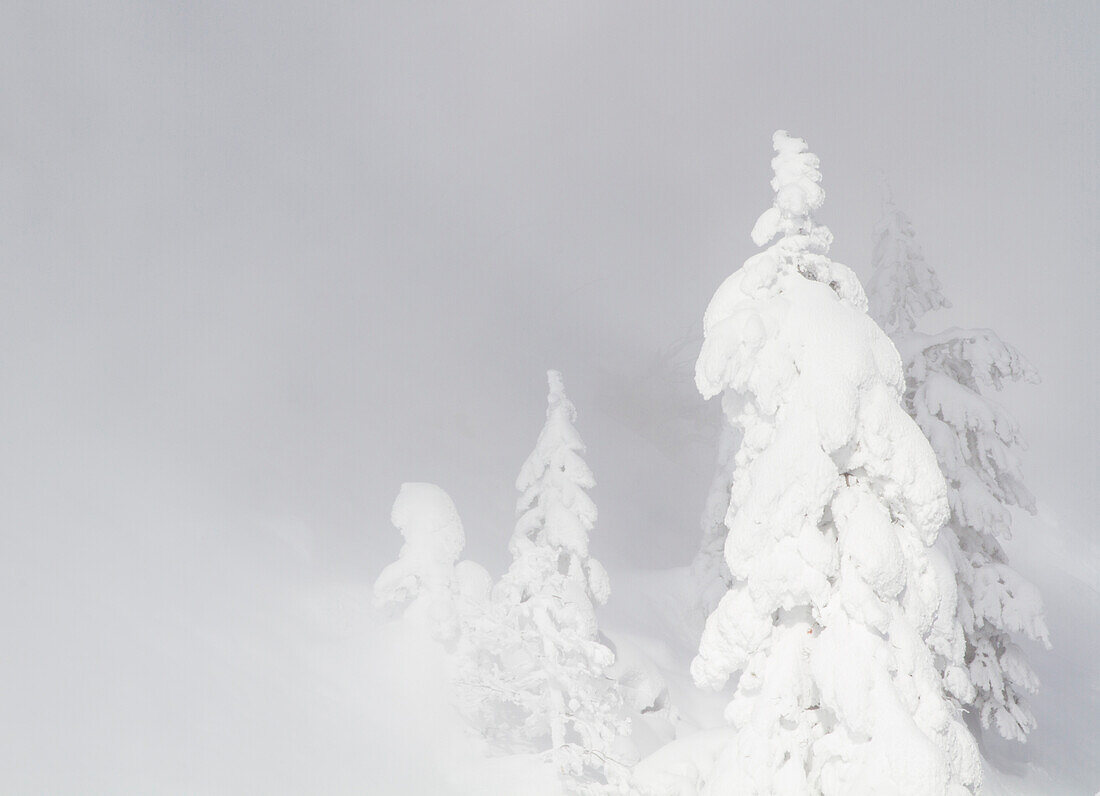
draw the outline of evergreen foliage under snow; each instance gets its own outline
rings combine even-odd
[[[898,354],[884,333],[866,316],[866,296],[852,271],[826,257],[833,236],[811,215],[823,202],[818,159],[782,130],[775,135],[775,202],[752,230],[758,246],[780,236],[766,251],[753,256],[717,290],[704,317],[704,343],[697,365],[697,385],[705,398],[721,394],[726,417],[743,435],[734,462],[724,555],[734,583],[709,619],[691,672],[699,684],[716,687],[739,675],[726,715],[735,732],[709,779],[705,793],[855,793],[958,794],[977,791],[982,777],[976,745],[959,716],[957,700],[970,698],[972,689],[962,665],[963,638],[955,613],[956,592],[949,562],[932,546],[948,512],[945,485],[927,441],[900,405],[904,381]],[[952,677],[941,678],[936,659],[947,661]]]
[[[599,637],[594,605],[606,603],[610,590],[607,572],[588,552],[589,535],[597,519],[597,509],[586,491],[595,485],[594,476],[582,458],[585,447],[574,426],[577,410],[565,394],[560,372],[550,370],[547,418],[534,449],[521,468],[516,485],[521,494],[517,506],[519,518],[509,546],[514,560],[495,589],[494,598],[505,631],[495,639],[499,663],[496,688],[519,714],[518,741],[535,751],[547,750],[576,793],[625,792],[627,768],[614,747],[628,726],[622,714],[622,695],[610,672],[615,656]]]
[[[1005,381],[1038,381],[1037,373],[1019,352],[988,329],[949,329],[937,334],[921,334],[915,327],[926,312],[949,305],[933,269],[924,260],[907,217],[887,197],[883,218],[876,228],[871,299],[872,311],[893,337],[904,358],[908,385],[904,405],[930,440],[947,480],[951,516],[939,542],[950,556],[958,573],[959,613],[967,641],[966,660],[976,691],[972,703],[984,728],[994,728],[1002,737],[1023,741],[1036,722],[1023,694],[1036,692],[1039,683],[1015,637],[1022,635],[1050,646],[1042,602],[1037,590],[1010,566],[1000,540],[1011,536],[1013,506],[1035,513],[1035,500],[1023,482],[1018,455],[1024,446],[1015,420],[983,391],[1001,388]]]

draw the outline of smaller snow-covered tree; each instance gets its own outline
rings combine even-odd
[[[494,740],[511,750],[547,751],[573,792],[584,794],[625,792],[627,771],[615,753],[616,742],[626,730],[620,691],[609,673],[615,656],[599,637],[594,605],[605,603],[610,592],[607,572],[588,552],[589,537],[598,513],[586,490],[596,483],[581,455],[586,448],[573,425],[577,410],[564,394],[561,374],[550,370],[547,421],[517,480],[519,517],[510,545],[513,561],[493,593],[498,613],[483,630],[495,636],[494,645],[499,647],[495,663],[479,665],[487,696],[508,717]]]
[[[917,323],[928,311],[949,306],[933,269],[925,262],[909,220],[887,193],[883,217],[875,229],[874,268],[869,297],[872,312],[893,339],[904,359],[907,379],[905,406],[931,442],[947,480],[951,517],[938,542],[950,555],[957,569],[959,612],[966,640],[966,661],[977,692],[972,703],[984,728],[995,728],[1003,737],[1023,741],[1036,722],[1023,694],[1036,691],[1039,682],[1014,637],[1022,635],[1050,646],[1039,592],[1010,566],[1000,539],[1010,538],[1013,506],[1034,513],[1035,500],[1024,484],[1018,457],[1023,445],[1015,419],[982,391],[1001,388],[1005,381],[1038,381],[1037,373],[1019,352],[988,329],[949,329],[935,335],[917,332]]]
[[[375,604],[393,611],[425,619],[448,634],[453,603],[451,597],[455,565],[465,543],[464,531],[457,510],[447,493],[433,483],[403,483],[391,511],[391,522],[401,533],[405,540],[398,559],[386,567],[374,583]]]
[[[927,264],[910,221],[895,205],[889,188],[884,186],[884,214],[875,227],[872,257],[873,271],[867,290],[869,313],[891,338],[913,331],[919,318],[930,311],[951,307],[950,303],[943,294],[939,280],[934,270]]]
[[[405,541],[397,560],[384,569],[374,584],[374,602],[389,612],[402,614],[405,618],[424,625],[438,640],[453,643],[459,635],[464,618],[479,609],[475,604],[488,589],[489,576],[481,566],[471,561],[457,561],[466,542],[463,527],[454,502],[443,489],[431,483],[403,483],[391,511],[391,522],[401,533]]]

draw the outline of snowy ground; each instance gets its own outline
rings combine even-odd
[[[1037,646],[1028,650],[1044,685],[1032,703],[1040,724],[1025,746],[984,735],[982,746],[987,763],[985,792],[991,796],[1054,796],[1095,793],[1100,785],[1100,661],[1096,654],[1100,621],[1100,577],[1097,550],[1046,518],[1024,519],[1009,552],[1024,573],[1044,591],[1054,647],[1050,652]],[[634,740],[645,759],[639,766],[647,781],[665,785],[661,793],[691,793],[695,775],[706,768],[726,737],[721,716],[728,694],[700,691],[692,682],[687,668],[694,654],[701,618],[686,610],[692,589],[684,568],[664,570],[613,573],[613,598],[602,614],[605,629],[625,662],[657,673],[669,688],[673,720],[636,724]],[[444,780],[451,792],[464,794],[513,792],[557,794],[552,778],[532,776],[540,768],[530,760],[498,760],[470,765],[468,759]],[[321,612],[330,616],[363,611],[349,604],[343,609],[328,606]]]
[[[354,578],[334,578],[309,552],[308,536],[292,525],[240,522],[233,544],[208,521],[164,519],[165,509],[185,517],[194,510],[157,491],[139,496],[125,490],[134,474],[121,468],[78,483],[50,481],[32,468],[8,475],[20,489],[5,510],[20,520],[4,542],[11,573],[0,586],[4,624],[21,642],[5,652],[4,663],[22,675],[0,683],[4,715],[0,760],[6,793],[362,793],[404,795],[530,793],[554,793],[553,777],[529,760],[480,761],[480,752],[455,723],[432,658],[391,628],[379,628],[370,605],[370,585],[380,569],[365,563]],[[1032,703],[1040,723],[1028,745],[990,744],[987,781],[990,794],[1094,794],[1100,785],[1100,645],[1100,595],[1096,546],[1051,521],[1023,520],[1009,554],[1044,593],[1054,648],[1029,650],[1044,686]],[[684,616],[682,570],[631,572],[612,569],[612,599],[600,619],[624,658],[648,661],[666,680],[682,734],[699,726],[719,727],[723,697],[696,690],[687,672],[700,617]],[[685,760],[706,760],[711,734],[646,765],[653,768],[677,766],[683,778]],[[80,517],[60,506],[33,518],[28,511],[54,490],[62,490]],[[669,737],[661,728],[638,728],[639,751],[650,752]],[[130,511],[104,513],[113,494],[127,499]],[[137,570],[112,555],[125,547],[143,564]],[[51,561],[49,579],[39,582],[28,575],[41,571]]]
[[[982,746],[986,761],[986,793],[992,796],[1054,796],[1095,793],[1100,785],[1100,659],[1096,654],[1100,624],[1100,557],[1095,547],[1042,516],[1022,519],[1010,552],[1022,572],[1043,590],[1054,646],[1049,652],[1038,646],[1028,650],[1044,685],[1032,703],[1040,724],[1025,746],[984,735]],[[639,768],[647,781],[665,785],[661,793],[690,794],[695,775],[705,770],[726,737],[721,716],[728,694],[702,691],[694,686],[688,673],[702,618],[686,609],[693,591],[685,567],[663,570],[613,573],[613,597],[600,616],[622,662],[658,675],[668,687],[672,714],[635,724],[634,742],[644,759]],[[401,688],[396,693],[407,699],[415,692],[417,709],[399,711],[410,723],[405,729],[424,743],[422,734],[430,730],[451,753],[435,760],[436,791],[466,795],[503,793],[560,794],[553,775],[531,758],[479,760],[480,750],[447,715],[424,721],[439,705],[429,705],[422,684],[433,682],[431,671],[416,671],[413,676],[389,655],[376,658],[354,640],[381,632],[391,652],[407,642],[396,628],[379,630],[366,607],[367,591],[358,584],[313,594],[303,621],[320,630],[327,646],[316,651],[314,676],[339,692],[355,684],[356,657],[376,661]],[[408,779],[413,772],[394,767],[377,783],[381,793],[423,793],[424,782]],[[357,688],[354,702],[369,712],[370,699]],[[336,701],[349,705],[347,694]]]

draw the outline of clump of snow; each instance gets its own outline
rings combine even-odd
[[[447,635],[454,632],[452,588],[454,584],[456,562],[465,544],[463,526],[453,502],[446,492],[432,483],[404,483],[401,487],[391,513],[391,521],[405,539],[397,561],[387,566],[376,580],[374,594],[375,603],[392,611],[403,610],[431,624],[437,632]]]

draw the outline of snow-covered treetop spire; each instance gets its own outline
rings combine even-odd
[[[764,246],[781,233],[794,248],[821,254],[826,254],[833,238],[827,227],[815,223],[812,214],[824,204],[825,193],[820,184],[822,177],[817,156],[810,152],[804,139],[792,138],[784,129],[773,134],[773,145],[777,154],[771,163],[775,177],[770,181],[775,194],[774,204],[760,216],[752,231],[752,239],[758,246]]]
[[[921,317],[929,311],[952,306],[944,294],[935,272],[926,262],[909,218],[895,205],[888,184],[884,181],[883,214],[875,228],[872,260],[874,271],[867,290],[871,314],[888,334],[912,331]]]
[[[757,258],[752,258],[745,264],[753,270],[782,271],[794,270],[806,278],[826,284],[848,303],[861,310],[866,308],[866,297],[859,281],[848,267],[831,261],[826,255],[834,237],[827,226],[815,222],[813,215],[824,203],[825,193],[820,184],[822,177],[817,156],[810,152],[804,140],[792,137],[783,129],[773,134],[773,146],[777,154],[771,162],[774,174],[771,185],[775,193],[772,207],[762,213],[752,230],[752,239],[759,246],[765,246],[779,237],[759,258],[767,263],[753,265]]]
[[[548,390],[548,404],[552,407],[557,403],[568,400],[564,393],[564,386],[561,372],[556,370],[547,370]],[[575,408],[570,404],[573,410],[572,420],[575,419]]]

